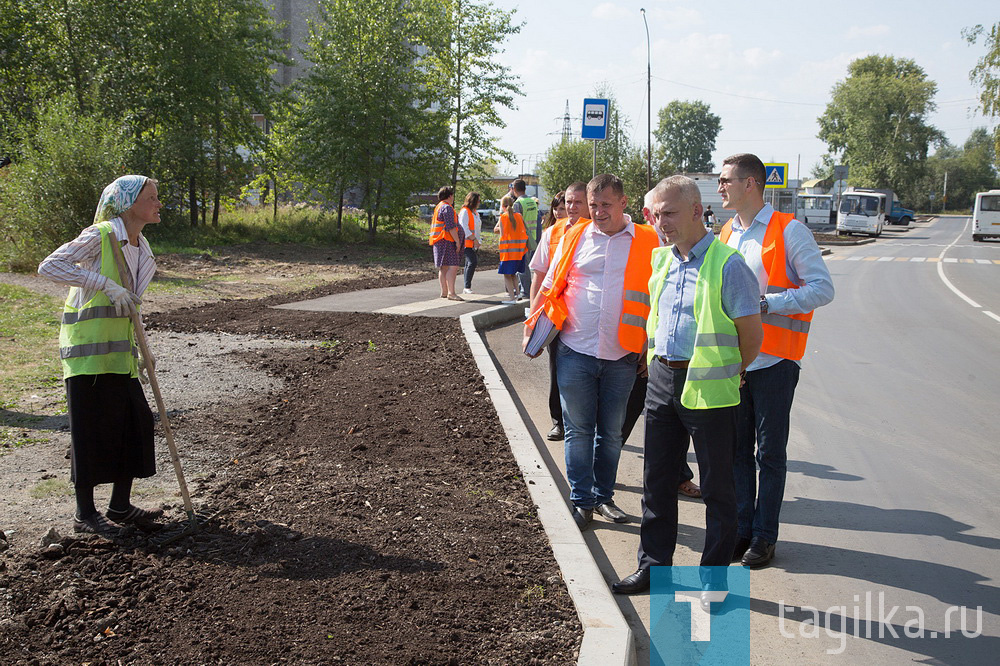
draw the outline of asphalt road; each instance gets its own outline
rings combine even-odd
[[[972,243],[967,218],[942,218],[901,231],[888,229],[875,244],[837,248],[827,258],[837,291],[836,301],[816,312],[793,411],[786,492],[776,559],[769,568],[751,572],[749,594],[739,604],[753,613],[745,647],[749,663],[898,663],[971,664],[996,663],[1000,648],[1000,515],[996,498],[1000,483],[1000,293],[1000,242]],[[519,351],[520,325],[490,331],[486,338],[530,422],[540,444],[547,429],[547,367],[544,359],[529,361]],[[613,525],[597,518],[586,536],[609,583],[634,570],[638,525]],[[641,487],[642,421],[623,451],[617,501],[630,516],[638,516]],[[704,537],[703,504],[682,499],[677,565],[696,565]],[[649,606],[647,597],[619,599],[638,637],[639,664],[649,660]],[[562,470],[562,443],[547,444],[552,466]],[[981,632],[977,632],[977,607],[981,607]]]

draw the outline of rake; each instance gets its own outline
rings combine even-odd
[[[147,377],[155,399],[173,467],[176,475],[188,522],[178,530],[173,529],[160,533],[152,540],[155,545],[162,546],[194,533],[199,529],[199,520],[202,525],[212,517],[199,516],[195,513],[183,472],[178,452],[163,399],[153,365],[148,343],[139,314],[134,305],[129,303],[129,314],[139,349],[146,362]],[[126,266],[120,246],[112,229],[109,233],[113,254],[120,278],[128,279],[128,288],[134,293],[131,275]]]

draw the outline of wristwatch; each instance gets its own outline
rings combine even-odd
[[[760,311],[762,315],[768,312],[768,304],[766,299],[763,294],[760,298]]]

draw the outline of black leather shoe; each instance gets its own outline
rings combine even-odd
[[[759,568],[767,565],[773,559],[775,552],[775,544],[766,542],[761,537],[754,537],[751,542],[750,546],[742,558],[741,563],[744,567],[753,568]]]
[[[748,538],[738,537],[731,562],[740,562],[746,552],[749,548],[752,540]]]
[[[619,582],[612,584],[612,589],[615,594],[635,594],[648,591],[650,587],[650,572],[649,568],[640,568],[636,572],[625,577]]]
[[[623,511],[612,502],[606,502],[595,507],[596,512],[605,518],[616,523],[624,523],[628,522],[628,517]]]
[[[560,441],[564,439],[564,430],[561,425],[555,424],[546,436],[549,441]]]
[[[575,521],[579,528],[582,530],[592,521],[593,515],[593,509],[584,509],[574,506],[572,513]]]

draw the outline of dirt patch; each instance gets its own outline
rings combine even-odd
[[[436,663],[569,663],[575,660],[582,631],[487,393],[455,319],[270,310],[266,305],[291,300],[285,295],[260,300],[223,302],[149,317],[164,386],[173,386],[167,402],[197,505],[221,514],[196,534],[159,550],[135,532],[114,542],[64,537],[48,556],[41,554],[37,540],[52,524],[66,534],[72,503],[68,495],[48,500],[56,513],[47,520],[17,521],[9,549],[0,555],[0,651],[12,663]],[[0,471],[16,465],[25,477],[67,477],[64,432],[47,444],[37,444],[0,458]],[[381,286],[406,277],[363,276],[315,291]],[[155,483],[172,487],[171,469],[161,461]],[[166,497],[172,519],[180,518],[176,497]],[[219,357],[215,346],[242,350]],[[202,381],[197,391],[184,384]]]

